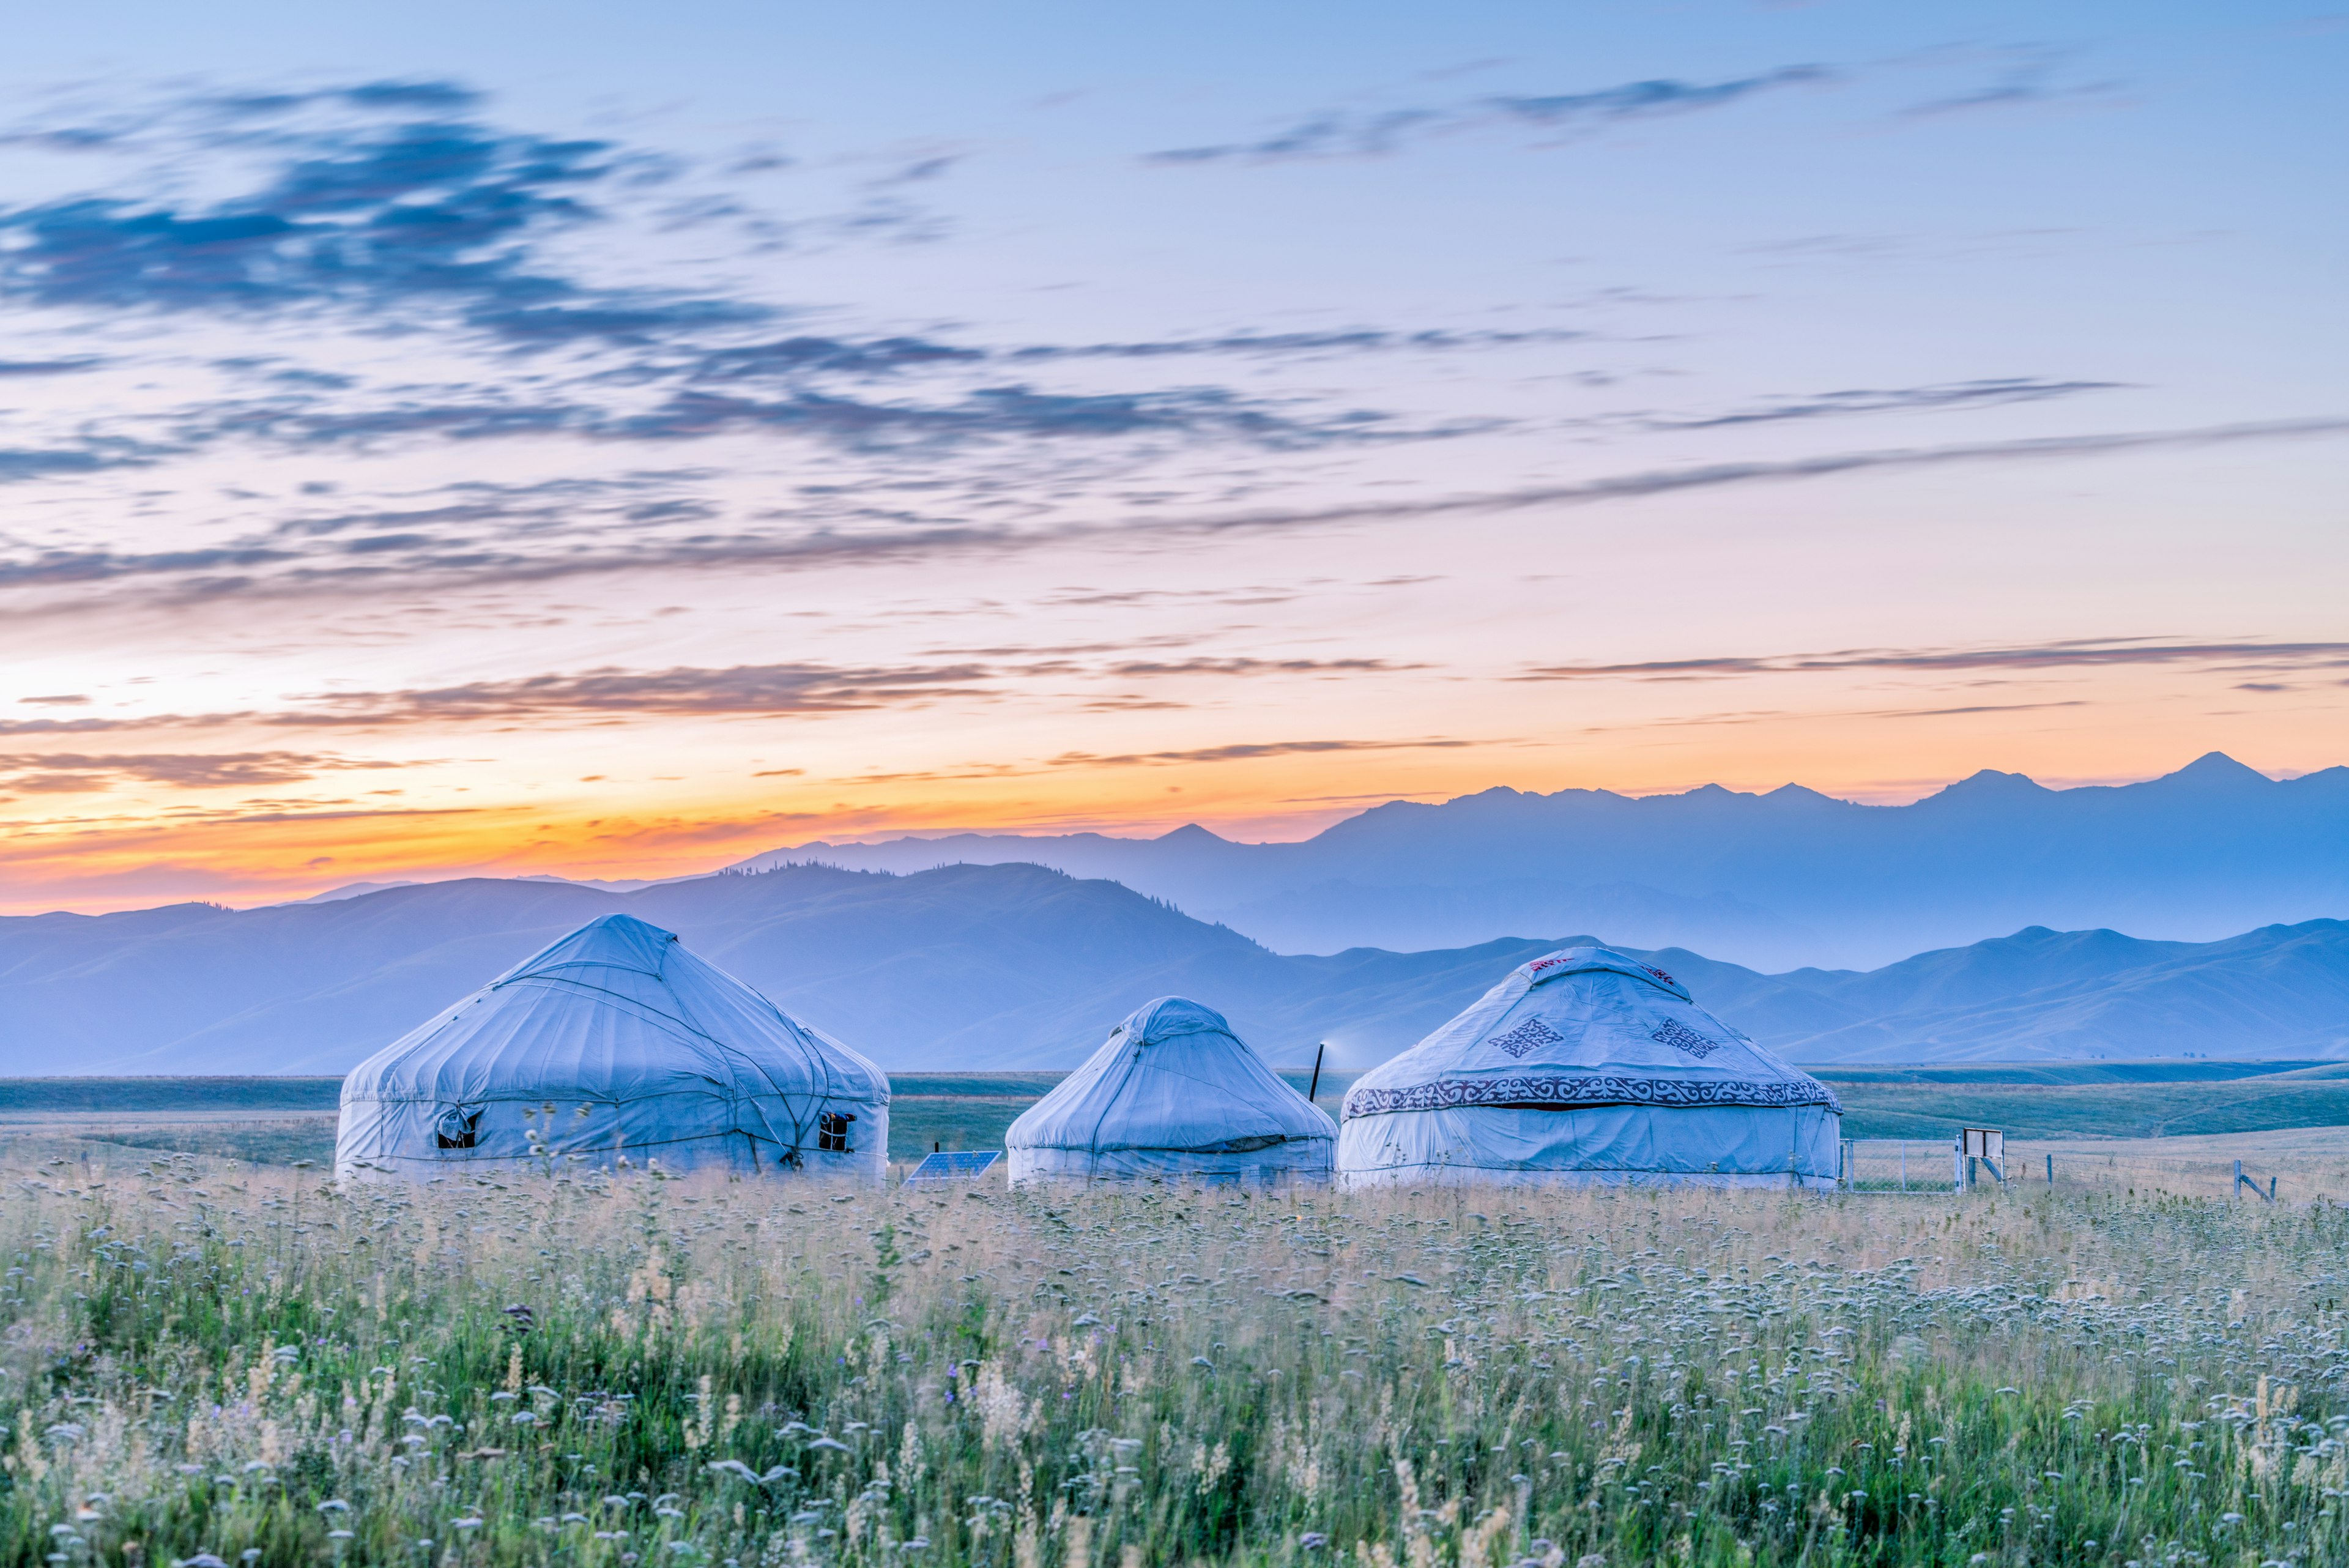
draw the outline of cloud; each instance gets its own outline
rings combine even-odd
[[[1020,553],[1084,542],[1216,536],[1605,505],[1686,492],[1801,482],[1856,473],[1913,471],[2340,436],[2349,432],[2349,418],[2325,417],[2252,424],[1825,453],[1807,458],[1638,471],[1562,484],[1299,508],[1215,513],[1170,506],[1098,520],[1020,524],[922,514],[880,507],[864,492],[805,490],[794,503],[727,531],[708,527],[691,500],[664,491],[709,477],[696,469],[520,487],[473,483],[449,487],[449,507],[340,512],[289,520],[263,535],[200,549],[143,553],[51,548],[0,556],[0,588],[151,583],[166,596],[251,596],[523,584],[625,572],[740,570]],[[666,507],[697,524],[690,535],[667,534],[636,520]]]
[[[1591,334],[1560,327],[1516,331],[1362,328],[1330,331],[1286,332],[1242,331],[1194,337],[988,348],[951,344],[921,337],[893,336],[864,339],[808,336],[709,348],[683,370],[695,382],[835,375],[885,379],[914,370],[994,364],[1027,365],[1088,360],[1149,360],[1174,358],[1320,358],[1341,354],[1468,351],[1587,340]]]
[[[766,717],[849,711],[957,697],[992,696],[988,670],[974,665],[865,668],[781,664],[719,669],[677,668],[655,672],[604,669],[575,675],[550,675],[431,689],[313,694],[321,710],[314,721],[344,724],[440,721],[522,720],[564,716],[645,714]]]
[[[245,313],[330,302],[371,309],[428,302],[486,313],[576,296],[577,286],[532,267],[530,241],[539,233],[595,219],[587,196],[616,171],[611,143],[508,133],[463,120],[425,120],[314,135],[260,188],[202,206],[86,195],[0,210],[0,286],[24,305]]]
[[[214,728],[234,722],[240,715],[222,714],[197,716],[175,714],[157,714],[128,719],[79,718],[67,720],[51,719],[0,721],[0,736],[85,734],[164,729]]]
[[[167,455],[167,449],[130,440],[95,438],[73,447],[37,449],[0,449],[0,483],[91,474],[112,470],[150,466]]]
[[[1334,110],[1316,114],[1259,140],[1167,150],[1146,155],[1143,161],[1162,165],[1193,165],[1222,162],[1267,163],[1303,160],[1371,157],[1392,153],[1413,141],[1499,125],[1559,131],[1624,120],[1688,113],[1720,108],[1775,89],[1834,81],[1837,74],[1819,65],[1800,65],[1707,84],[1651,78],[1572,94],[1486,96],[1434,108],[1405,108],[1370,112]]]
[[[1660,431],[1703,430],[1759,423],[1891,411],[1926,411],[2050,400],[2088,392],[2125,389],[2127,383],[2081,380],[2059,381],[2031,378],[2004,378],[1890,389],[1846,389],[1797,398],[1771,400],[1759,407],[1723,415],[1691,419],[1657,418],[1640,421],[1642,428]]]
[[[1050,758],[1052,767],[1103,767],[1224,763],[1286,755],[1429,749],[1455,749],[1487,743],[1451,738],[1389,741],[1336,740],[1235,743],[1199,749],[1112,755],[1071,752]]]
[[[0,559],[0,588],[51,586],[113,580],[126,576],[187,576],[245,569],[295,559],[295,552],[282,548],[237,546],[132,554],[108,551],[46,550],[12,560]]]
[[[986,350],[899,336],[857,340],[812,336],[800,336],[769,341],[723,347],[709,350],[690,369],[692,378],[703,380],[727,380],[823,373],[877,377],[893,376],[910,369],[974,363],[992,358]]]
[[[743,430],[805,433],[855,446],[903,441],[949,441],[991,438],[1123,437],[1159,434],[1233,438],[1278,449],[1384,436],[1424,438],[1450,432],[1442,430],[1387,431],[1380,414],[1358,410],[1305,419],[1293,417],[1223,389],[1203,388],[1154,392],[1088,395],[1052,393],[1018,385],[978,389],[946,403],[886,403],[809,391],[770,400],[683,391],[651,411],[593,424],[588,432],[605,438],[685,440]]]
[[[1282,674],[1346,674],[1402,671],[1427,668],[1420,664],[1396,664],[1381,659],[1263,659],[1249,658],[1202,658],[1173,661],[1128,660],[1109,665],[1105,673],[1125,678],[1206,675],[1247,676]]]
[[[2061,84],[2054,79],[2061,68],[2074,57],[2075,51],[2041,47],[2020,47],[1992,52],[1998,67],[1993,79],[1953,93],[1915,103],[1899,112],[1903,119],[1929,119],[1973,112],[2030,107],[2056,102],[2109,97],[2123,85],[2112,79]]]
[[[801,663],[638,670],[612,668],[429,688],[299,692],[285,709],[0,722],[0,735],[58,735],[132,731],[222,729],[367,730],[424,723],[616,721],[642,716],[783,717],[839,713],[1001,695],[1006,681],[1068,677],[1131,680],[1186,677],[1342,676],[1424,669],[1377,659],[1273,659],[1245,658],[1082,662],[1048,650],[1003,649],[1016,662],[958,661],[875,667]],[[355,766],[327,755],[272,752],[211,757],[0,757],[0,771],[40,769],[136,774],[141,766],[180,767],[191,778],[206,766],[302,769]],[[1355,742],[1299,742],[1303,749],[1345,749]],[[1090,654],[1116,651],[1114,644],[1071,650]],[[1176,706],[1117,700],[1115,707]]]
[[[1063,394],[1019,385],[982,388],[926,401],[885,401],[809,389],[766,399],[686,389],[641,412],[616,412],[584,402],[495,400],[341,409],[315,403],[223,406],[213,417],[216,428],[203,439],[261,437],[303,447],[357,446],[419,436],[460,441],[562,435],[599,441],[683,442],[742,432],[799,435],[855,450],[914,443],[938,445],[997,440],[1118,439],[1151,436],[1226,439],[1281,449],[1361,440],[1434,439],[1464,432],[1468,427],[1390,428],[1380,414],[1358,410],[1304,417],[1222,389],[1202,388],[1138,393]]]
[[[1696,680],[1772,674],[1827,672],[1860,670],[1933,673],[1983,670],[2027,670],[2082,667],[2198,665],[2214,669],[2251,670],[2349,666],[2349,642],[2168,642],[2147,639],[2094,639],[2016,647],[1923,649],[1853,649],[1811,654],[1710,658],[1610,664],[1595,663],[1536,667],[1513,679],[1534,681],[1624,679],[1649,680]],[[1933,710],[1936,713],[1975,710]]]
[[[160,96],[95,126],[26,125],[0,134],[0,141],[59,150],[101,147],[147,160],[146,191],[91,191],[0,209],[0,290],[17,305],[80,310],[248,317],[305,309],[338,312],[371,331],[396,318],[456,327],[516,353],[574,347],[648,348],[770,327],[783,311],[735,287],[703,290],[594,281],[564,242],[596,224],[657,233],[723,217],[750,249],[773,249],[795,227],[818,237],[935,231],[936,220],[903,201],[860,200],[852,213],[784,225],[726,196],[668,190],[698,171],[687,161],[608,138],[544,135],[495,124],[483,94],[453,81],[385,81],[299,92],[201,92]],[[192,160],[206,163],[221,192],[201,200],[179,194],[178,169]]]
[[[252,92],[199,95],[191,102],[232,119],[277,116],[320,104],[337,104],[363,109],[459,112],[476,108],[485,100],[480,92],[454,82],[427,79],[401,81],[388,80],[299,92]]]
[[[1145,359],[1181,356],[1323,356],[1345,353],[1388,352],[1444,352],[1588,340],[1591,334],[1568,328],[1517,331],[1385,330],[1363,328],[1343,331],[1273,333],[1242,332],[1206,337],[1057,346],[1032,346],[1005,350],[999,357],[1012,361],[1036,362],[1074,359]]]
[[[20,379],[67,375],[98,368],[106,362],[95,357],[80,357],[58,359],[36,360],[0,360],[0,379]]]
[[[1534,486],[1412,501],[1356,503],[1319,508],[1255,512],[1193,521],[1181,525],[1203,533],[1282,529],[1340,523],[1404,521],[1482,513],[1493,514],[1547,506],[1586,506],[1690,491],[1807,480],[1850,473],[1991,464],[2261,441],[2327,438],[2349,434],[2349,417],[2321,416],[2304,419],[2168,431],[2112,432],[1935,447],[1889,449],[1823,454],[1802,459],[1699,465],[1628,473],[1563,485]]]
[[[349,759],[323,754],[272,751],[226,753],[161,753],[104,755],[71,753],[0,753],[0,787],[24,793],[93,793],[120,783],[149,783],[190,789],[257,786],[303,781],[323,771],[388,769],[410,765],[396,762]]]
[[[779,717],[862,711],[954,698],[993,698],[1006,678],[1100,674],[1122,678],[1185,675],[1345,674],[1413,668],[1377,659],[1280,660],[1229,659],[1159,663],[1141,660],[1115,662],[1093,670],[1061,659],[1004,668],[974,662],[885,667],[785,664],[638,671],[613,669],[429,689],[309,694],[299,700],[312,706],[281,714],[244,716],[247,722],[339,727],[430,721],[501,721],[630,715]]]

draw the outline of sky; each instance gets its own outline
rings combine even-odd
[[[1299,838],[1376,801],[1517,789],[1810,786],[1862,802],[1905,802],[1987,766],[2064,784],[2154,776],[2215,748],[2280,777],[2349,760],[2349,414],[2343,80],[2349,14],[2292,5],[1077,5],[130,4],[14,17],[0,109],[0,912],[274,901],[350,882],[468,875],[680,876],[783,845],[962,828]]]

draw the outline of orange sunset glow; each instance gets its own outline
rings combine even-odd
[[[1906,803],[1987,767],[2060,785],[2150,778],[2215,749],[2283,778],[2343,758],[2349,434],[2331,290],[2268,215],[2336,207],[2283,119],[2220,115],[2260,190],[2192,161],[2218,112],[2148,34],[2132,67],[2013,59],[1854,36],[1794,13],[1725,22],[1717,59],[1671,29],[1610,34],[1601,53],[1527,40],[1453,82],[1381,31],[1239,84],[1217,62],[1081,29],[1071,61],[1010,57],[956,24],[914,46],[908,87],[847,88],[810,53],[771,72],[599,57],[595,37],[450,60],[429,35],[386,34],[381,71],[343,81],[181,39],[171,70],[30,97],[5,152],[0,459],[0,909],[103,911],[197,898],[244,907],[367,881],[467,877],[676,877],[790,846],[970,829],[1300,839],[1380,801],[1519,791],[1808,787],[1862,803]],[[2151,147],[2179,149],[2158,191],[2137,180]],[[1089,97],[1066,74],[1135,84]]]

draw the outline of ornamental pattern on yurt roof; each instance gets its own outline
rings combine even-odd
[[[1666,1018],[1650,1033],[1654,1042],[1674,1047],[1700,1060],[1723,1047],[1724,1043],[1694,1031],[1677,1020]]]
[[[1537,1017],[1529,1017],[1506,1033],[1491,1038],[1486,1042],[1515,1059],[1521,1059],[1537,1046],[1561,1042],[1565,1037]]]
[[[1610,1075],[1547,1075],[1476,1079],[1448,1079],[1397,1089],[1356,1088],[1342,1106],[1346,1117],[1478,1106],[1555,1109],[1616,1105],[1637,1105],[1671,1107],[1825,1106],[1841,1115],[1840,1104],[1827,1086],[1808,1078],[1777,1081],[1639,1078]]]

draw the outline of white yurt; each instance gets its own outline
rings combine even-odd
[[[688,952],[675,935],[628,915],[605,915],[573,931],[364,1062],[345,1079],[336,1160],[338,1175],[428,1177],[518,1162],[658,1165],[670,1171],[800,1172],[879,1180],[886,1171],[888,1078],[864,1056],[786,1013],[748,985]]]
[[[1472,1006],[1409,1050],[1361,1076],[1345,1098],[1338,1156],[1339,1180],[1347,1187],[1384,1183],[1624,1184],[1661,1181],[1733,1185],[1832,1187],[1838,1170],[1840,1106],[1827,1086],[1790,1066],[1695,1003],[1686,987],[1661,969],[1602,947],[1558,950],[1518,967]]]
[[[1276,1075],[1216,1011],[1186,999],[1167,996],[1130,1013],[1090,1059],[1012,1123],[1005,1137],[1011,1180],[1155,1178],[1254,1187],[1329,1179],[1336,1128],[1330,1118]]]

